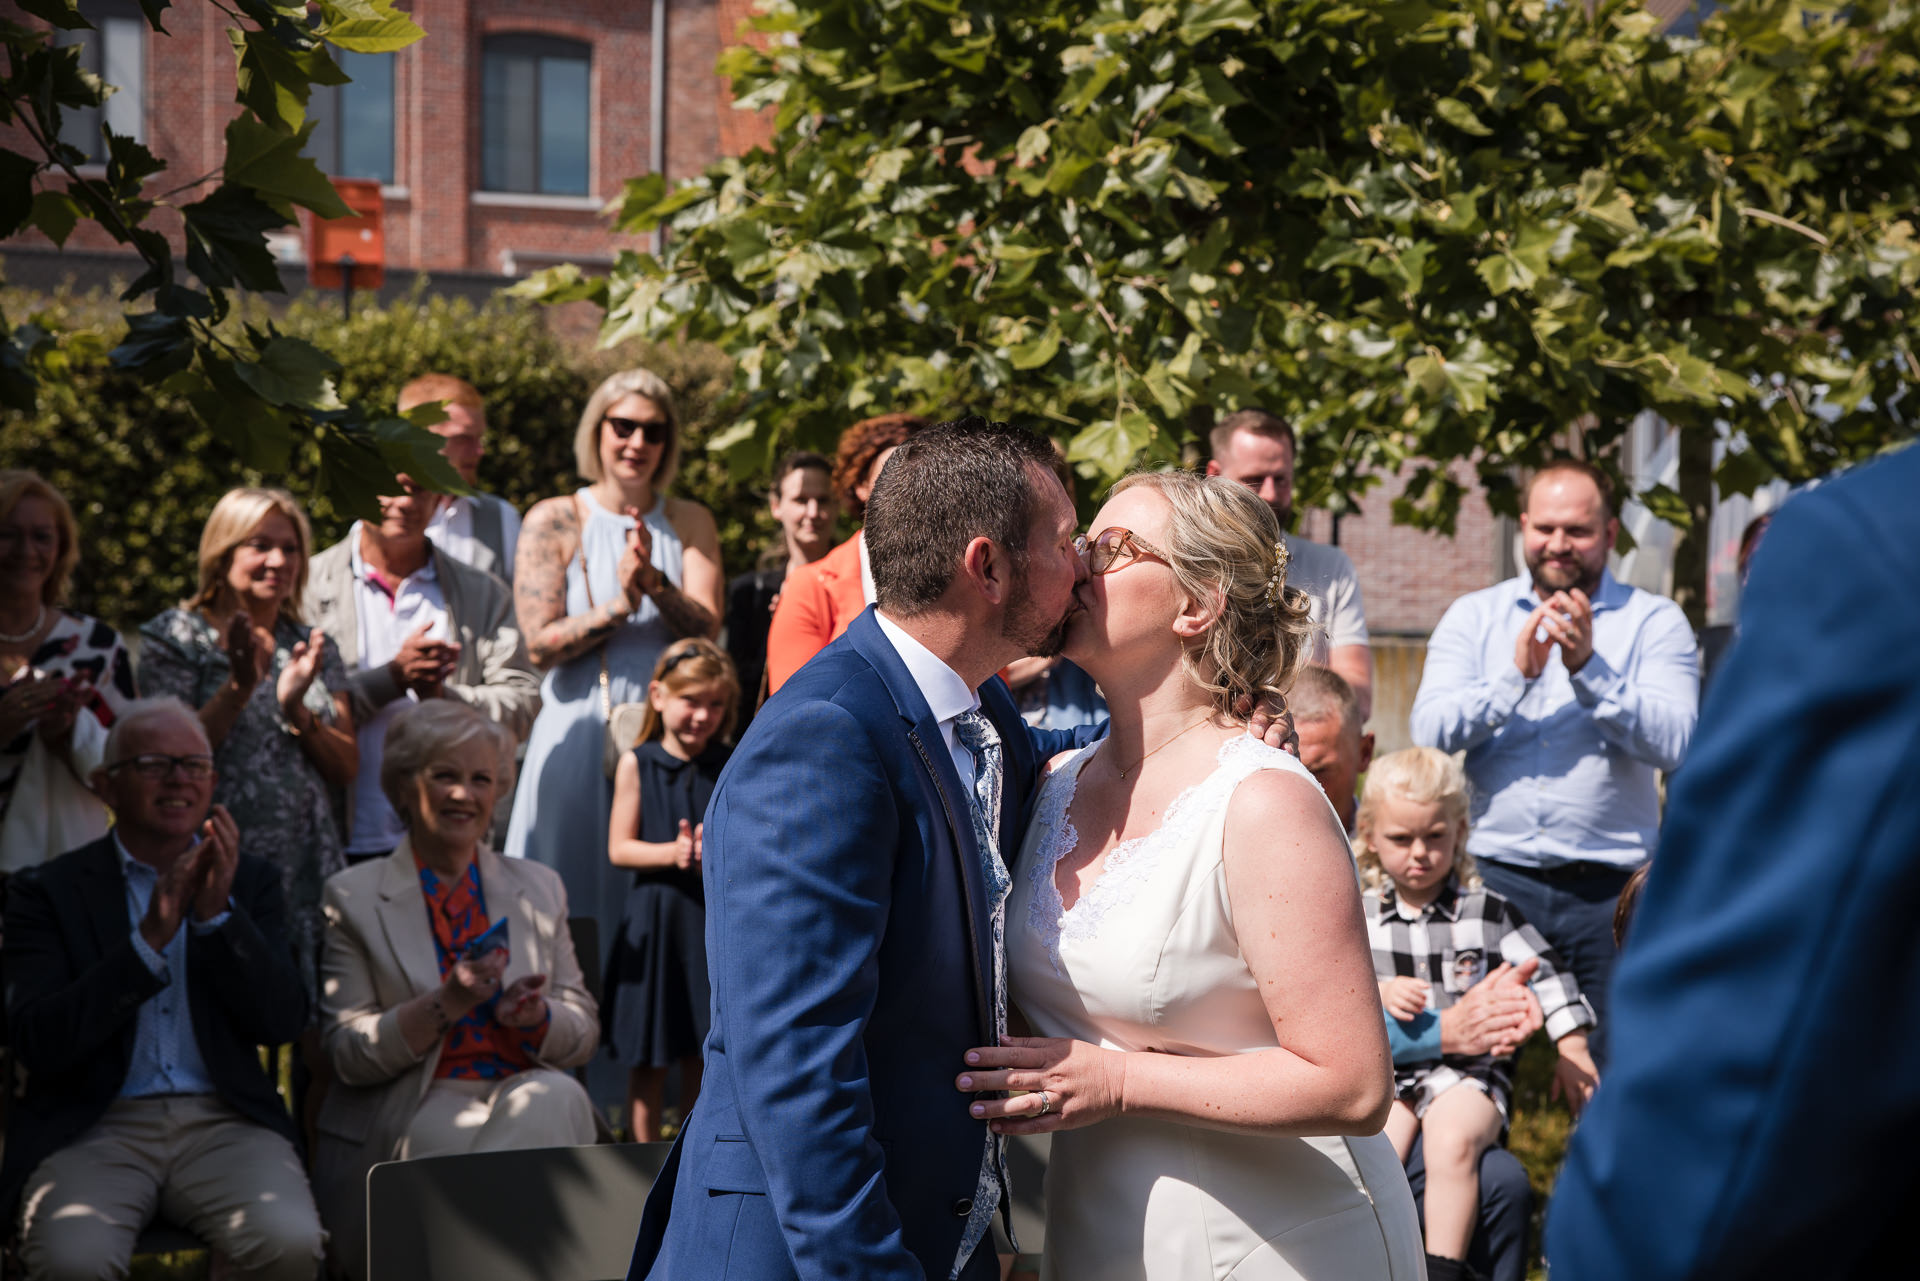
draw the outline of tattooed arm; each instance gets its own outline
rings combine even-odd
[[[716,523],[710,511],[698,502],[669,498],[664,512],[682,541],[682,583],[676,586],[655,568],[643,584],[644,593],[652,598],[674,636],[717,636],[720,627],[725,580],[721,564]]]
[[[571,497],[562,496],[538,502],[527,514],[516,549],[514,595],[520,629],[526,640],[529,659],[542,671],[587,652],[605,641],[630,612],[625,600],[602,601],[582,615],[568,616],[566,570],[579,545],[577,510]]]

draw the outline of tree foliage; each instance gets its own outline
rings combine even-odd
[[[605,305],[605,340],[680,332],[721,345],[738,362],[739,421],[718,440],[744,475],[789,439],[819,444],[854,416],[886,410],[978,406],[1047,423],[1090,478],[1179,457],[1218,410],[1259,405],[1291,417],[1303,436],[1302,501],[1346,511],[1379,471],[1418,463],[1395,518],[1450,531],[1463,490],[1447,463],[1472,458],[1496,509],[1513,510],[1512,470],[1579,439],[1604,458],[1639,412],[1653,409],[1688,432],[1728,431],[1745,442],[1718,469],[1722,491],[1747,491],[1773,475],[1800,481],[1912,434],[1919,255],[1914,137],[1920,23],[1896,0],[1736,0],[1705,21],[1700,38],[1667,38],[1637,5],[1516,0],[1070,0],[1039,6],[960,0],[773,0],[757,23],[767,40],[723,57],[744,106],[776,110],[776,142],[671,188],[656,174],[626,184],[619,228],[665,231],[661,257],[628,251],[603,280],[561,267],[528,284],[529,294]],[[1685,523],[1689,504],[1661,489],[1645,496],[1660,516]]]
[[[460,490],[459,478],[438,454],[438,440],[405,417],[341,399],[339,362],[326,351],[269,323],[226,325],[236,291],[279,292],[282,286],[266,233],[295,224],[297,206],[329,218],[350,212],[303,148],[314,126],[305,113],[313,86],[347,84],[328,47],[371,54],[404,48],[424,33],[388,0],[206,0],[228,16],[239,112],[226,126],[222,169],[157,194],[150,190],[167,167],[137,140],[113,132],[102,113],[105,174],[82,175],[83,153],[60,139],[63,113],[102,105],[115,88],[83,69],[80,45],[58,45],[47,27],[0,19],[10,62],[0,86],[0,125],[14,125],[29,144],[25,152],[0,148],[0,239],[31,226],[63,245],[82,218],[96,222],[146,266],[120,299],[136,305],[109,357],[114,368],[183,400],[198,423],[235,453],[243,466],[267,475],[283,475],[304,443],[318,446],[322,489],[345,510],[372,512],[374,496],[404,470],[437,488]],[[11,326],[0,316],[0,406],[32,414],[44,382],[64,371],[55,334],[32,320]],[[21,0],[19,9],[65,32],[91,28],[78,0]],[[178,213],[184,242],[182,258],[150,218],[162,207]],[[147,24],[162,35],[171,0],[139,0]]]

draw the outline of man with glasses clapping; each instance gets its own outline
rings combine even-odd
[[[26,1072],[0,1165],[0,1208],[19,1208],[20,1254],[28,1276],[104,1277],[125,1275],[138,1233],[158,1212],[201,1237],[228,1261],[230,1276],[311,1280],[319,1265],[323,1234],[287,1115],[256,1047],[291,1042],[306,1024],[307,996],[289,946],[279,871],[239,852],[239,831],[224,807],[211,805],[215,774],[210,745],[196,713],[174,698],[130,704],[114,727],[92,782],[118,820],[108,836],[13,877],[8,884],[4,931],[7,1011],[12,1048]]]

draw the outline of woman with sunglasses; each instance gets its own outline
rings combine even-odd
[[[591,393],[574,440],[578,472],[591,483],[569,495],[545,499],[528,511],[517,548],[514,587],[518,619],[533,664],[544,672],[541,709],[529,737],[504,848],[507,856],[533,858],[560,873],[572,912],[597,918],[601,954],[581,963],[602,968],[622,915],[630,875],[609,864],[606,845],[613,790],[603,768],[608,708],[646,700],[649,679],[661,651],[677,638],[716,635],[723,610],[724,583],[714,516],[700,503],[667,496],[679,459],[679,430],[671,390],[660,377],[642,368],[613,374]]]
[[[1036,1035],[969,1050],[955,1077],[974,1114],[1005,1135],[1053,1133],[1046,1191],[1048,1276],[1198,1281],[1226,1268],[1243,1281],[1336,1276],[1362,1281],[1405,1281],[1422,1276],[1421,1237],[1406,1178],[1381,1128],[1392,1100],[1392,1067],[1371,981],[1372,963],[1344,831],[1324,795],[1299,760],[1248,735],[1236,708],[1284,693],[1311,647],[1306,595],[1286,584],[1286,557],[1274,513],[1250,491],[1226,479],[1167,472],[1126,478],[1094,519],[1064,649],[1104,690],[1112,717],[1106,738],[1054,761],[1037,797],[1005,912],[1009,993]]]

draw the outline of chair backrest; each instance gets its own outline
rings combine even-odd
[[[375,1165],[367,1178],[369,1281],[599,1281],[626,1277],[646,1196],[672,1145],[656,1143],[530,1149],[423,1158]]]
[[[591,916],[573,916],[568,918],[569,933],[582,973],[583,985],[598,1005],[603,999],[603,969],[599,951],[598,920]]]

